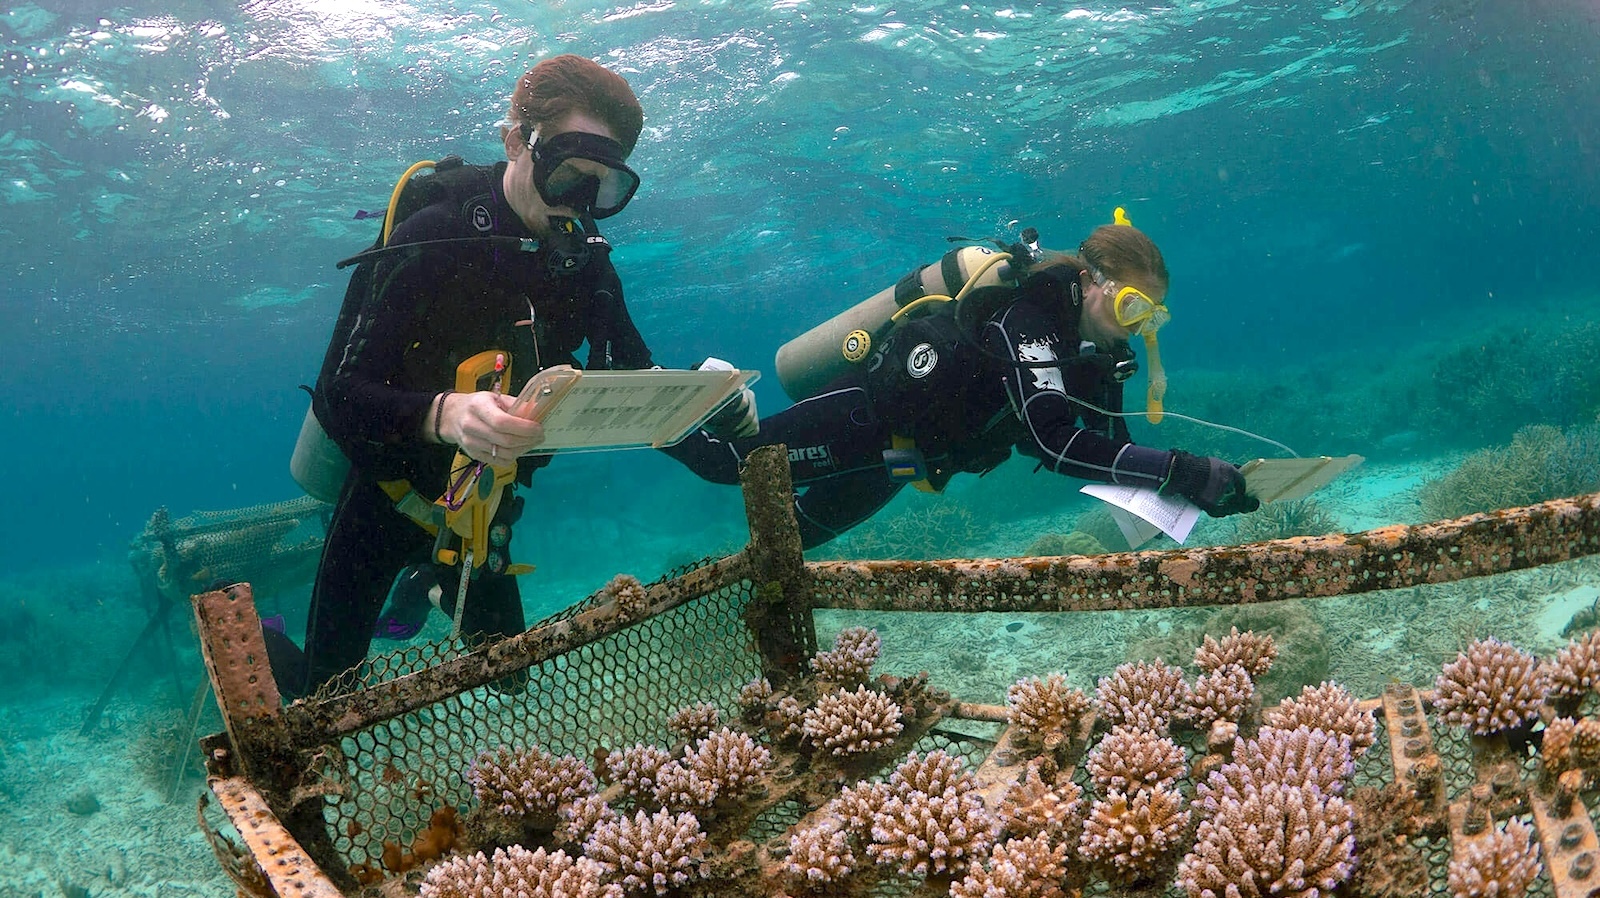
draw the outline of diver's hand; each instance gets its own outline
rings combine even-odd
[[[517,398],[487,390],[468,393],[446,393],[439,401],[444,403],[439,430],[440,437],[477,461],[489,464],[505,463],[537,447],[543,440],[542,425],[509,413]]]
[[[755,437],[759,431],[759,416],[755,395],[749,387],[745,387],[705,423],[704,429],[713,436],[724,439]],[[732,371],[737,370],[732,364],[715,357],[709,357],[695,366],[695,370],[711,370]]]
[[[1166,480],[1158,492],[1167,495],[1176,494],[1184,497],[1213,517],[1223,517],[1234,514],[1253,512],[1259,508],[1260,501],[1246,493],[1245,479],[1237,467],[1220,458],[1197,456],[1174,449],[1172,463]]]

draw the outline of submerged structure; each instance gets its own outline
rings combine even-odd
[[[1049,670],[1016,682],[1002,707],[955,701],[924,673],[877,674],[878,636],[852,627],[819,651],[813,614],[819,610],[1093,612],[1253,603],[1346,595],[1483,576],[1600,554],[1600,494],[1431,524],[1231,547],[1048,558],[934,562],[804,562],[793,519],[786,458],[779,447],[753,454],[744,478],[750,546],[647,587],[625,576],[559,616],[469,654],[439,643],[380,657],[312,698],[283,707],[269,669],[248,584],[197,595],[193,606],[226,730],[202,740],[211,787],[235,833],[225,835],[202,800],[199,820],[242,895],[311,896],[955,895],[959,898],[1099,894],[1220,896],[1600,894],[1592,796],[1600,774],[1600,720],[1587,716],[1600,675],[1600,639],[1584,636],[1548,660],[1490,639],[1476,641],[1422,689],[1397,682],[1367,698],[1325,682],[1264,708],[1255,685],[1279,653],[1269,636],[1236,630],[1193,646],[1195,675],[1160,661],[1122,664],[1087,694]]]

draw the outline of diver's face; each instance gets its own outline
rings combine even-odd
[[[503,138],[509,163],[503,182],[506,198],[521,220],[535,236],[546,239],[555,233],[550,217],[576,219],[579,211],[565,206],[552,206],[545,202],[534,185],[532,149],[519,128],[504,129]],[[585,132],[617,141],[616,135],[601,120],[582,112],[573,112],[540,135],[546,139],[568,132]],[[604,167],[590,162],[600,174]]]
[[[1080,320],[1080,333],[1082,337],[1096,344],[1102,351],[1118,343],[1126,343],[1134,333],[1134,328],[1119,324],[1115,312],[1114,281],[1112,289],[1107,289],[1107,285],[1098,281],[1087,270],[1080,275],[1080,284],[1084,298],[1083,313]],[[1164,291],[1146,290],[1146,294],[1156,303],[1164,302]]]

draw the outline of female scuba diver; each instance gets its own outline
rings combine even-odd
[[[1138,369],[1128,342],[1137,333],[1145,342],[1151,367],[1149,417],[1158,422],[1165,383],[1156,349],[1155,334],[1171,317],[1165,305],[1169,274],[1158,247],[1117,209],[1115,223],[1096,228],[1074,255],[1039,249],[1032,228],[1004,255],[973,245],[949,252],[939,265],[919,268],[885,291],[786,345],[778,354],[778,375],[791,395],[805,398],[761,421],[757,438],[724,440],[702,430],[665,451],[707,481],[735,485],[745,455],[761,445],[786,444],[797,494],[795,508],[804,547],[824,544],[870,517],[908,483],[937,492],[958,472],[986,473],[1018,450],[1053,471],[1086,480],[1143,487],[1186,498],[1214,517],[1254,511],[1260,503],[1248,495],[1239,469],[1223,459],[1135,445],[1122,416],[1123,382]]]

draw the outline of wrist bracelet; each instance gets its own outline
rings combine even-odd
[[[436,442],[442,444],[446,442],[443,438],[441,433],[442,417],[444,409],[446,397],[454,393],[454,390],[447,389],[438,394],[436,398],[436,406],[434,418],[434,434]]]

